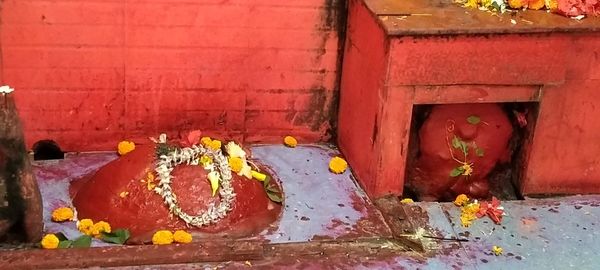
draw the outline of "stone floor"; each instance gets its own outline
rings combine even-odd
[[[498,226],[487,218],[478,219],[469,228],[463,228],[458,219],[460,210],[451,203],[414,203],[426,211],[429,221],[426,231],[430,234],[447,238],[463,239],[461,242],[444,240],[426,239],[427,253],[399,250],[385,255],[355,254],[339,248],[336,252],[322,252],[308,258],[287,259],[272,257],[249,261],[122,267],[118,269],[238,269],[242,268],[277,269],[598,269],[600,262],[600,232],[596,224],[600,222],[600,196],[574,196],[545,199],[534,199],[501,202],[508,214]],[[328,159],[338,153],[334,149],[324,146],[302,146],[292,149],[281,146],[256,146],[252,148],[253,156],[277,173],[285,191],[285,209],[279,222],[253,238],[277,244],[297,244],[324,240],[341,241],[352,241],[390,237],[391,233],[380,214],[353,179],[349,172],[339,175],[329,173],[327,167]],[[49,220],[49,211],[55,206],[69,202],[66,190],[68,181],[95,170],[117,156],[109,153],[88,153],[69,156],[64,161],[36,163],[35,167],[44,201],[45,219]],[[50,230],[62,230],[70,234],[77,234],[71,227],[59,227],[49,222],[46,228]],[[502,247],[505,253],[500,256],[492,255],[491,248],[495,245]],[[388,244],[382,243],[379,248],[386,249]]]

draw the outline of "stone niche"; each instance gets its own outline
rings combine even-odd
[[[517,193],[526,196],[553,194],[600,193],[600,158],[596,154],[600,149],[595,142],[600,131],[600,122],[593,116],[598,114],[600,75],[600,17],[576,21],[559,15],[528,11],[494,16],[475,10],[467,10],[448,1],[350,0],[349,5],[348,24],[342,73],[338,130],[338,143],[362,186],[371,197],[380,197],[388,194],[403,195],[411,151],[410,145],[414,113],[423,105],[506,103],[533,103],[528,115],[535,118],[535,126],[520,143],[521,154],[516,185]]]

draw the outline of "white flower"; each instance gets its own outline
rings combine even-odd
[[[0,89],[0,93],[4,94],[8,94],[14,91],[14,89],[7,85],[3,86],[1,86]]]
[[[227,154],[231,157],[233,158],[237,157],[240,158],[245,159],[246,155],[246,154],[242,148],[234,142],[232,141],[225,146]]]
[[[249,179],[252,179],[252,175],[251,170],[252,172],[252,167],[251,167],[243,160],[244,162],[242,166],[242,168],[238,174],[238,175],[243,176],[244,176]]]

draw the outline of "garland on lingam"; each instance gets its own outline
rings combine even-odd
[[[457,3],[467,8],[486,10],[503,13],[507,11],[513,11],[530,9],[533,10],[548,10],[546,11],[577,19],[582,19],[587,16],[600,16],[600,1],[596,0],[453,0]],[[511,21],[514,25],[517,20],[512,19]]]

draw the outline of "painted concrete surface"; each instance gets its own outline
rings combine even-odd
[[[429,221],[426,230],[428,234],[440,237],[465,239],[466,242],[442,240],[429,240],[424,242],[430,253],[403,252],[391,257],[366,256],[361,257],[332,254],[288,261],[271,258],[261,261],[129,267],[121,269],[238,269],[242,268],[269,269],[579,269],[598,269],[600,262],[600,233],[597,229],[600,222],[600,196],[589,195],[501,202],[507,214],[499,226],[486,217],[476,220],[469,228],[462,228],[459,219],[459,208],[450,203],[414,203],[427,211]],[[281,146],[254,146],[252,150],[253,156],[276,172],[283,186],[286,197],[285,206],[280,222],[256,237],[275,243],[305,242],[322,239],[350,239],[390,235],[378,212],[355,182],[349,172],[337,175],[328,172],[327,163],[331,156],[338,154],[335,150],[322,146],[302,146],[292,149]],[[45,220],[49,221],[50,209],[69,203],[67,190],[68,182],[93,171],[115,158],[114,154],[96,153],[90,154],[69,155],[64,161],[37,163],[35,167],[44,201]],[[77,233],[71,225],[46,222],[46,229],[64,231],[69,236]],[[504,255],[494,256],[490,250],[494,244],[504,248]]]
[[[369,200],[363,191],[354,182],[350,173],[334,174],[328,171],[328,160],[339,152],[324,146],[300,146],[293,149],[279,146],[257,146],[252,148],[253,158],[269,167],[278,177],[282,184],[285,195],[285,206],[280,220],[252,239],[265,239],[273,243],[305,242],[318,239],[349,239],[387,236],[391,234],[382,217]],[[69,238],[74,238],[80,235],[74,222],[55,223],[50,220],[52,209],[64,206],[72,206],[69,191],[69,182],[96,171],[102,166],[119,157],[114,153],[86,153],[69,155],[64,160],[35,162],[34,169],[41,190],[44,208],[44,223],[47,232],[62,232]],[[104,246],[103,242],[95,240],[92,246]]]

